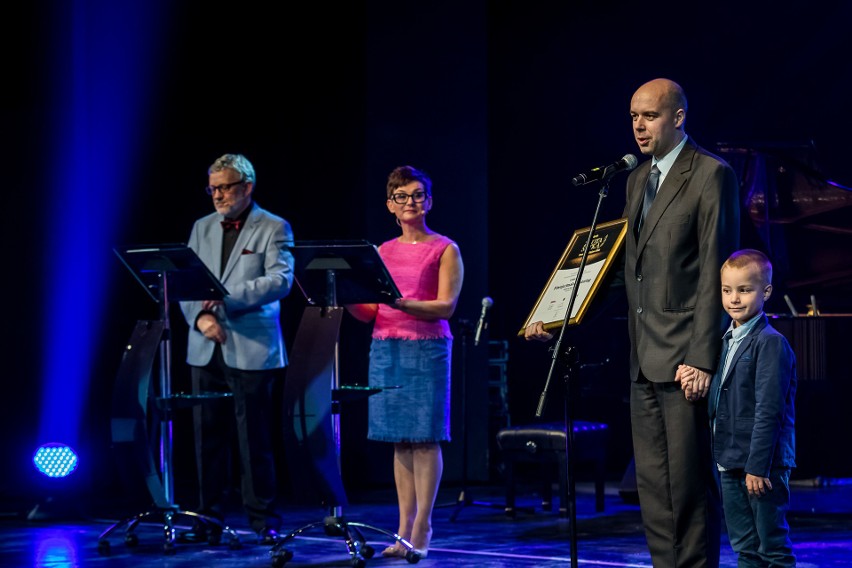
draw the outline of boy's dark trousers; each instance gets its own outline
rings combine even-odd
[[[730,544],[738,556],[738,567],[795,566],[796,562],[792,548],[786,516],[790,503],[789,479],[790,469],[771,469],[769,477],[773,489],[762,496],[750,496],[747,491],[744,470],[739,469],[720,472],[723,509]]]

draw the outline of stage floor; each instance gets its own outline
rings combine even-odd
[[[210,566],[223,567],[274,566],[269,547],[258,544],[239,511],[234,511],[226,520],[240,536],[242,547],[234,551],[226,545],[178,544],[173,555],[164,555],[162,528],[155,523],[144,523],[134,531],[140,539],[136,547],[125,546],[123,530],[110,537],[110,554],[98,554],[98,536],[117,520],[92,518],[27,520],[7,513],[0,521],[0,565],[12,567],[64,568],[87,566],[128,568]],[[518,496],[518,507],[527,507],[511,519],[504,514],[502,487],[473,486],[467,492],[473,503],[455,511],[460,488],[443,487],[433,521],[434,536],[428,557],[420,560],[417,566],[506,567],[543,567],[571,565],[570,524],[555,512],[542,511],[539,498],[528,488]],[[794,487],[792,512],[789,517],[799,567],[836,567],[852,565],[852,486],[841,485],[833,487]],[[642,531],[639,508],[622,500],[614,483],[607,486],[605,512],[595,513],[592,484],[577,484],[577,562],[578,566],[651,567]],[[287,541],[285,548],[294,554],[285,566],[350,566],[354,565],[342,537],[328,537],[320,525]],[[396,530],[397,511],[392,490],[383,489],[350,496],[350,505],[343,511],[346,521],[368,524],[392,533]],[[330,512],[321,508],[286,507],[282,535],[321,520]],[[361,529],[368,544],[377,550],[374,557],[365,562],[367,566],[407,566],[406,560],[380,557],[381,550],[393,540],[380,532]],[[722,567],[736,567],[736,558],[723,536]],[[454,522],[449,518],[457,511]]]

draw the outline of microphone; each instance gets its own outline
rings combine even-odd
[[[587,172],[581,173],[572,179],[572,184],[576,186],[584,185],[599,180],[606,180],[617,173],[624,170],[629,171],[635,168],[638,164],[637,157],[631,154],[627,154],[619,160],[611,164],[604,167],[593,168]]]
[[[482,310],[477,324],[474,341],[474,345],[478,346],[480,342],[482,331],[487,328],[487,317],[488,311],[494,303],[491,297],[486,296],[482,300]]]

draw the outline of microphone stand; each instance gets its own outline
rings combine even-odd
[[[455,507],[449,518],[450,522],[454,522],[463,509],[468,506],[482,506],[494,508],[503,508],[505,505],[478,501],[471,499],[468,486],[468,452],[469,442],[466,406],[467,402],[467,367],[468,339],[471,334],[471,322],[462,318],[458,322],[458,333],[461,337],[461,392],[460,411],[463,429],[462,438],[462,469],[461,490],[455,502],[438,505],[434,508]]]
[[[608,195],[610,175],[601,178],[601,187],[597,204],[576,276],[566,312],[557,341],[552,351],[552,359],[547,379],[536,410],[535,418],[541,418],[544,410],[553,375],[560,357],[565,366],[564,383],[564,403],[563,407],[566,432],[566,455],[568,494],[569,503],[567,505],[570,527],[570,546],[571,568],[578,568],[577,551],[576,504],[575,483],[574,476],[575,470],[573,421],[572,417],[573,401],[570,391],[572,384],[571,378],[576,374],[578,358],[576,346],[570,346],[562,354],[562,342],[570,318],[586,264],[592,238],[595,232],[602,201]]]

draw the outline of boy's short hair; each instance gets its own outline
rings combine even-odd
[[[757,266],[766,284],[771,284],[773,269],[771,262],[767,256],[761,251],[754,249],[743,249],[732,253],[728,259],[722,265],[720,272],[726,268],[743,268],[751,264],[753,264]]]

